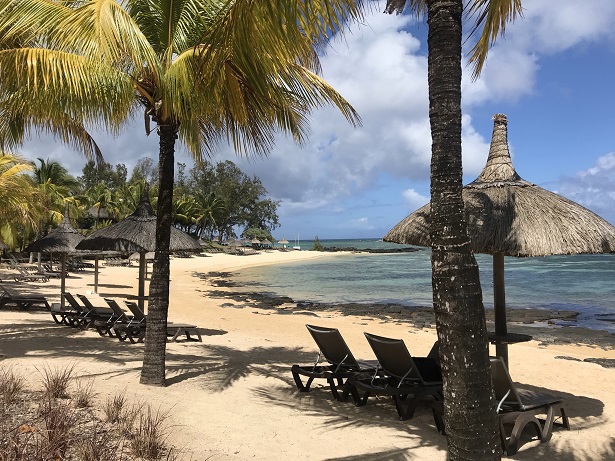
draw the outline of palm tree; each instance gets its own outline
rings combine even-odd
[[[10,247],[18,246],[20,237],[28,230],[36,226],[38,219],[37,210],[29,205],[36,201],[32,199],[36,192],[29,179],[29,174],[33,169],[32,165],[15,155],[0,153],[0,204],[0,234],[4,242]]]
[[[35,182],[38,187],[38,192],[39,198],[38,205],[42,207],[44,215],[41,222],[41,229],[43,230],[51,225],[56,225],[62,220],[65,209],[65,199],[73,195],[79,188],[79,182],[69,174],[66,168],[56,161],[46,161],[38,157],[39,166],[35,164],[33,172]]]
[[[406,5],[417,13],[427,12],[428,34],[428,61],[429,113],[432,137],[430,234],[432,245],[432,275],[433,297],[444,382],[445,414],[449,460],[493,460],[501,457],[495,402],[491,385],[486,323],[478,267],[470,246],[462,199],[461,98],[461,70],[463,0],[388,0],[386,12],[401,12]],[[488,49],[507,22],[521,12],[520,0],[472,0],[468,12],[476,17],[473,33],[483,27],[481,36],[472,51],[471,60],[475,78],[480,74]]]
[[[84,152],[91,146],[83,128],[89,124],[119,133],[126,121],[140,109],[145,111],[147,133],[153,120],[159,139],[159,188],[157,210],[156,258],[150,282],[148,324],[141,383],[165,385],[166,325],[169,301],[169,246],[174,178],[174,151],[178,139],[197,159],[213,151],[218,141],[228,139],[239,153],[265,155],[273,146],[276,132],[290,133],[297,142],[303,142],[308,124],[306,114],[313,108],[333,103],[352,124],[360,123],[355,110],[317,74],[320,69],[316,51],[346,20],[361,17],[361,0],[326,0],[315,2],[296,0],[178,0],[171,2],[160,0],[94,0],[74,2],[43,0],[0,0],[0,113],[14,129],[0,128],[0,144],[21,142],[29,127],[46,130],[65,140],[74,134]]]

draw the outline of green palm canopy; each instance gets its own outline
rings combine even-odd
[[[88,130],[93,126],[117,135],[135,116],[144,117],[146,133],[155,132],[159,137],[159,192],[157,205],[156,250],[158,255],[152,273],[145,353],[141,383],[164,385],[164,356],[169,298],[169,252],[176,142],[186,148],[197,160],[213,152],[220,141],[229,142],[239,154],[265,155],[272,149],[277,133],[290,134],[300,145],[307,137],[310,111],[326,105],[334,105],[352,125],[360,124],[359,116],[349,103],[320,77],[319,53],[333,31],[339,30],[347,21],[361,18],[362,0],[326,0],[315,2],[300,0],[92,0],[73,1],[34,0],[0,0],[0,147],[19,144],[32,132],[47,131],[92,158],[100,152]]]

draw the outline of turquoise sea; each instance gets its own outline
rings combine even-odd
[[[304,262],[251,268],[238,272],[235,278],[241,285],[259,287],[264,291],[291,297],[296,301],[378,303],[395,303],[411,306],[431,306],[431,292],[430,252],[427,248],[415,252],[383,254],[356,253]],[[615,332],[615,255],[586,255],[527,258],[505,257],[506,304],[508,309],[522,308],[563,309],[579,312],[577,325]],[[405,246],[383,242],[377,239],[351,240],[321,240],[321,244],[326,247],[367,249],[390,248],[399,249]],[[485,307],[493,307],[492,256],[477,254],[479,266]],[[302,250],[312,249],[314,241],[299,241]]]

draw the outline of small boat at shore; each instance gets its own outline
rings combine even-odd
[[[295,245],[292,247],[294,251],[295,250],[301,250],[301,248],[299,244],[299,234],[297,234],[297,237],[295,241]]]

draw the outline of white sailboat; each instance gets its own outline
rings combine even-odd
[[[301,248],[299,244],[299,234],[297,234],[297,237],[295,241],[295,245],[293,246],[293,250],[301,250]]]

